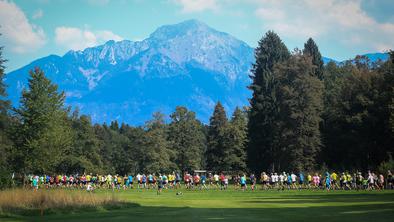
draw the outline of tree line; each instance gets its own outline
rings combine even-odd
[[[198,120],[194,112],[182,106],[176,107],[169,120],[160,112],[154,113],[151,120],[138,127],[114,121],[109,124],[92,124],[90,117],[64,105],[65,93],[59,91],[57,85],[51,82],[38,67],[30,72],[27,89],[23,90],[18,108],[12,108],[11,103],[7,100],[4,67],[5,62],[0,51],[0,163],[0,183],[4,185],[11,172],[20,173],[113,173],[162,172],[207,169],[217,171],[249,171],[257,173],[264,171],[305,171],[324,168],[343,170],[375,168],[390,161],[394,142],[394,53],[390,52],[389,61],[372,63],[366,57],[359,57],[341,64],[331,62],[324,66],[317,44],[311,38],[306,42],[303,49],[290,52],[276,33],[269,31],[263,36],[255,50],[255,58],[250,77],[252,82],[249,88],[253,93],[249,107],[236,108],[229,119],[221,102],[217,103],[207,126]]]

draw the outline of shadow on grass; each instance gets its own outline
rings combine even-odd
[[[270,196],[266,197],[252,197],[250,201],[243,201],[246,203],[296,203],[294,202],[301,203],[309,203],[332,202],[365,202],[380,201],[378,202],[385,201],[394,201],[394,193],[361,193],[357,194],[327,194],[303,195],[305,194],[300,195],[284,196],[274,197]]]
[[[202,205],[198,208],[184,207],[163,207],[143,206],[138,204],[123,202],[118,205],[105,205],[100,207],[55,209],[45,212],[45,216],[41,217],[39,211],[23,212],[19,214],[11,216],[0,216],[0,221],[103,221],[107,222],[128,221],[136,221],[140,222],[151,221],[168,222],[189,221],[234,221],[238,222],[255,221],[336,221],[344,222],[353,221],[371,221],[375,222],[386,221],[393,221],[394,215],[394,193],[364,193],[334,193],[290,195],[261,197],[248,197],[246,201],[233,199],[238,205],[229,205],[238,207],[234,208],[209,208]],[[335,206],[335,202],[342,204],[346,206]],[[315,203],[323,203],[323,206]],[[233,201],[231,199],[222,201]]]
[[[84,212],[64,214],[55,214],[43,217],[37,216],[31,217],[25,217],[3,218],[6,222],[8,220],[27,221],[104,221],[108,222],[125,221],[136,221],[140,222],[151,221],[169,222],[188,221],[213,221],[217,220],[226,221],[299,221],[310,221],[314,220],[323,221],[339,221],[343,222],[354,221],[371,221],[375,222],[386,221],[393,221],[394,215],[394,204],[391,203],[387,204],[378,204],[351,206],[323,206],[303,207],[283,208],[279,207],[273,208],[200,208],[178,207],[151,207],[131,205],[127,208],[122,208],[91,212]]]

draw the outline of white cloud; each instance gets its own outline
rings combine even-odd
[[[210,10],[215,11],[219,9],[219,6],[217,0],[174,0],[174,2],[182,7],[182,12],[184,13],[199,12],[207,10]]]
[[[0,39],[4,40],[4,45],[12,51],[19,54],[30,52],[42,47],[46,43],[46,39],[45,34],[42,28],[30,23],[24,13],[15,3],[7,1],[0,1],[0,31],[3,35]]]
[[[382,50],[383,47],[394,47],[394,24],[386,23],[380,23],[366,13],[361,6],[361,0],[327,0],[323,1],[311,0],[302,0],[295,2],[292,0],[279,0],[275,1],[269,0],[249,0],[249,3],[256,4],[257,8],[254,14],[261,19],[264,30],[271,29],[288,38],[305,39],[309,37],[327,38],[339,42],[346,47],[363,46],[369,45],[370,50]]]
[[[42,17],[43,17],[43,10],[41,9],[39,9],[35,11],[32,17],[34,19],[38,19]]]
[[[56,44],[61,45],[67,49],[78,50],[86,49],[84,48],[95,46],[103,43],[109,40],[113,40],[118,41],[123,40],[123,38],[107,30],[103,30],[93,31],[86,29],[88,28],[81,29],[74,27],[66,27],[62,26],[55,29],[55,40]]]

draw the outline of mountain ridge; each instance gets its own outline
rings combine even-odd
[[[52,55],[38,59],[23,67],[7,74],[8,93],[13,104],[17,106],[22,89],[27,86],[28,71],[38,65],[52,81],[59,85],[59,90],[64,90],[67,96],[66,104],[74,107],[78,107],[81,113],[91,115],[93,122],[108,122],[116,120],[132,124],[139,125],[150,119],[153,112],[158,111],[168,114],[172,112],[177,105],[183,105],[196,112],[198,118],[207,124],[216,101],[221,101],[228,112],[232,112],[236,106],[246,106],[251,93],[247,88],[251,81],[249,77],[251,65],[254,61],[254,49],[242,41],[226,33],[218,31],[197,20],[188,20],[177,24],[161,26],[157,29],[147,38],[141,41],[132,41],[128,40],[116,41],[111,40],[101,45],[76,51],[70,50],[62,56]],[[325,61],[337,61],[325,57]]]

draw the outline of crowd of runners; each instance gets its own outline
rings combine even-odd
[[[97,189],[127,190],[128,189],[157,189],[159,194],[164,189],[178,189],[183,187],[190,190],[207,190],[212,189],[221,190],[225,190],[232,186],[236,189],[244,191],[247,190],[255,190],[259,188],[265,190],[274,189],[278,190],[293,189],[315,189],[338,190],[371,190],[394,189],[394,179],[392,173],[388,170],[387,175],[377,174],[369,171],[363,175],[361,172],[351,173],[345,172],[338,174],[334,172],[331,173],[327,172],[323,174],[316,173],[312,174],[299,172],[298,174],[292,173],[261,173],[258,178],[253,173],[248,176],[244,174],[229,175],[222,173],[197,173],[191,174],[186,172],[182,175],[175,172],[168,174],[147,174],[127,175],[122,176],[109,174],[107,175],[89,174],[75,175],[29,175],[28,177],[31,187],[35,190],[42,188],[60,188],[83,189],[90,191]]]

